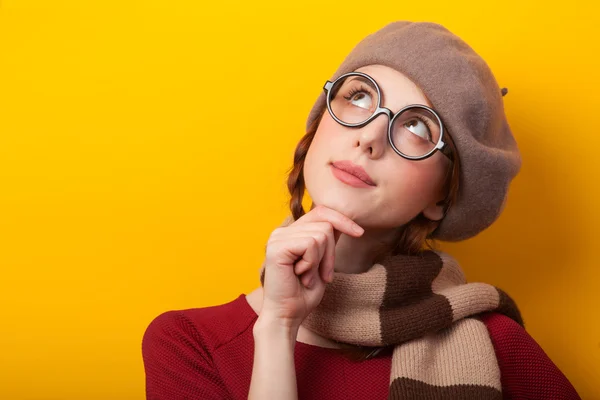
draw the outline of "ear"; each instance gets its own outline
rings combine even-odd
[[[444,206],[442,202],[438,202],[440,203],[431,203],[433,204],[427,206],[422,212],[424,216],[430,220],[434,221],[438,221],[442,219],[444,216]]]

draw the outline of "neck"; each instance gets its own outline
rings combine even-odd
[[[364,234],[359,238],[352,237],[344,234],[341,234],[337,242],[335,250],[335,271],[352,274],[356,274],[365,272],[371,268],[378,257],[382,253],[390,251],[391,247],[398,237],[398,230],[373,230],[365,229]]]

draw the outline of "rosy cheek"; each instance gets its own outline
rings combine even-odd
[[[441,189],[443,185],[445,176],[446,166],[443,162],[441,162],[432,158],[428,164],[423,170],[421,174],[420,173],[420,178],[423,182],[422,187],[423,192],[427,193],[428,197],[436,196]]]
[[[437,171],[438,165],[427,160],[422,160],[421,162],[406,160],[396,160],[394,167],[387,168],[388,171],[394,171],[385,179],[389,181],[393,198],[401,197],[410,202],[419,202],[424,198],[429,198],[436,193],[439,179],[439,175]]]
[[[349,128],[343,126],[337,123],[329,114],[325,114],[322,119],[319,125],[318,130],[323,130],[329,134],[338,135],[344,132]]]
[[[341,133],[339,130],[339,125],[332,120],[329,119],[321,121],[314,138],[313,141],[319,143],[320,146],[332,146],[341,137]]]

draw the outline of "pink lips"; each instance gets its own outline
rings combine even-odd
[[[377,186],[363,168],[347,160],[344,161],[339,161],[332,163],[332,173],[341,181],[355,187],[370,187]]]

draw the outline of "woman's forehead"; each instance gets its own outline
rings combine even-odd
[[[375,64],[361,67],[355,70],[357,72],[362,72],[370,76],[376,81],[380,88],[382,93],[382,105],[393,110],[397,110],[411,104],[423,104],[432,107],[432,105],[419,86],[418,86],[404,74],[392,68],[382,65]]]

